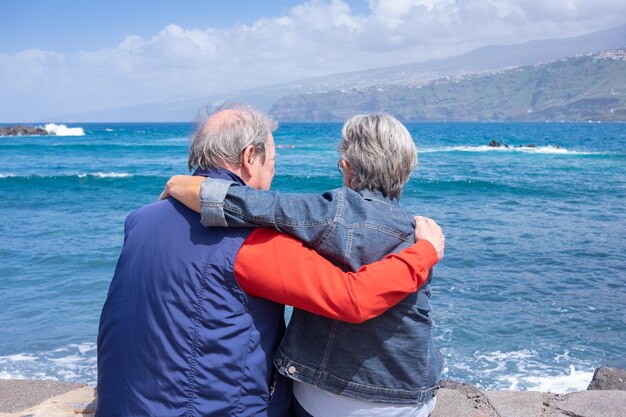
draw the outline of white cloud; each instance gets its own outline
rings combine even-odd
[[[37,117],[44,114],[55,114],[160,100],[175,96],[200,96],[218,92],[284,82],[306,77],[451,56],[487,44],[517,43],[535,39],[572,36],[621,24],[626,13],[626,3],[622,0],[566,0],[559,2],[532,0],[368,0],[369,11],[359,14],[344,0],[312,0],[293,7],[286,16],[264,17],[249,25],[239,25],[228,29],[186,28],[171,24],[150,38],[128,36],[118,45],[105,49],[66,55],[50,51],[28,50],[12,55],[0,54],[0,90],[5,98],[0,105],[1,119]]]
[[[407,18],[414,14],[419,14],[427,16],[431,14],[436,14],[438,10],[446,9],[449,6],[453,5],[454,1],[422,0],[388,0],[384,1],[378,0],[369,0],[370,9],[374,18],[378,21],[390,28],[395,28],[406,22]]]

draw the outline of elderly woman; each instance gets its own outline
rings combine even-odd
[[[409,246],[413,241],[412,217],[397,205],[403,188],[417,163],[417,152],[414,142],[404,125],[388,114],[355,115],[343,125],[338,167],[344,178],[344,187],[321,194],[282,194],[272,191],[262,191],[240,186],[232,182],[207,178],[202,184],[196,179],[184,176],[173,177],[167,184],[165,195],[171,195],[202,214],[203,225],[237,227],[247,226],[268,227],[293,235],[342,268],[352,270]],[[427,282],[418,290],[380,316],[359,325],[340,322],[295,309],[286,334],[274,358],[274,363],[279,372],[294,381],[294,393],[298,415],[314,417],[379,415],[390,416],[427,416],[434,410],[443,361],[433,342],[433,322],[429,316],[431,309],[429,301],[432,273]]]

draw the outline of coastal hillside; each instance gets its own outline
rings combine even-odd
[[[447,77],[460,77],[470,74],[481,74],[485,72],[549,62],[569,56],[583,55],[602,50],[611,50],[626,45],[626,24],[613,28],[570,38],[538,40],[514,45],[493,45],[481,47],[463,54],[440,59],[404,63],[400,65],[390,62],[378,64],[385,66],[344,73],[330,74],[288,82],[238,91],[216,93],[209,96],[172,98],[164,101],[117,107],[82,113],[54,115],[40,121],[99,122],[167,122],[192,120],[199,107],[217,105],[225,101],[233,101],[249,103],[266,112],[281,98],[299,95],[318,94],[346,89],[364,89],[395,85],[399,89],[403,89],[407,86],[420,86]]]
[[[269,112],[280,121],[298,122],[303,121],[341,121],[358,112],[386,111],[406,121],[534,121],[557,120],[580,121],[626,121],[626,49],[622,48],[562,59],[549,63],[480,73],[446,77],[416,85],[384,85],[287,96],[280,98]]]
[[[549,39],[532,41],[520,44],[484,46],[463,54],[441,59],[416,62],[312,78],[281,86],[281,95],[286,95],[291,87],[292,93],[300,92],[305,93],[338,90],[346,88],[360,88],[381,85],[417,85],[447,76],[455,76],[551,62],[565,57],[583,55],[603,50],[617,49],[626,45],[626,24],[617,27],[580,36],[562,39]],[[266,89],[257,89],[261,92]],[[293,91],[296,87],[299,91]]]

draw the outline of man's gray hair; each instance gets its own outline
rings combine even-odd
[[[188,165],[191,171],[197,166],[205,169],[222,167],[225,163],[235,165],[240,164],[241,153],[252,144],[264,163],[266,150],[265,146],[269,134],[278,128],[277,122],[263,113],[247,105],[236,103],[223,105],[212,111],[201,120],[191,138]]]
[[[346,121],[342,130],[342,140],[338,148],[342,159],[346,160],[350,165],[351,181],[349,187],[357,191],[363,189],[376,190],[393,199],[399,199],[403,187],[408,181],[413,170],[417,165],[417,149],[408,131],[404,125],[391,115],[383,113],[357,115]]]

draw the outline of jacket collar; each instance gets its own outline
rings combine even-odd
[[[378,190],[361,189],[357,192],[366,200],[372,200],[381,202],[398,206],[400,201],[397,199],[391,198],[387,196],[384,196],[382,192]]]
[[[237,175],[226,169],[221,167],[204,169],[205,168],[198,167],[193,174],[195,176],[201,176],[214,178],[219,179],[230,180],[235,182],[241,185],[246,185],[244,181]]]

